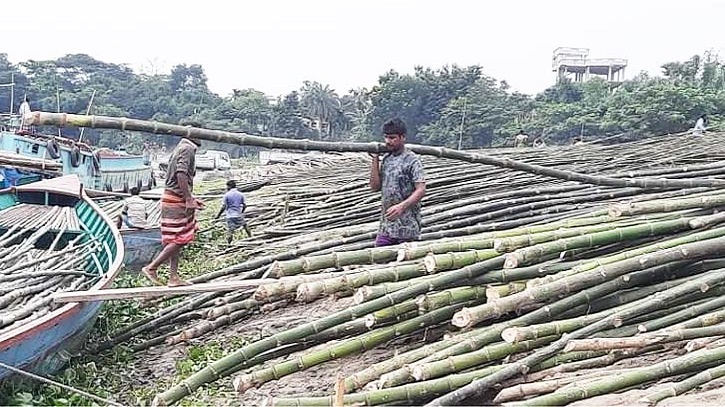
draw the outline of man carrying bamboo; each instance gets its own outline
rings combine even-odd
[[[375,242],[376,246],[386,246],[419,239],[421,227],[421,209],[420,202],[425,193],[425,174],[421,161],[417,155],[405,148],[406,132],[406,124],[401,119],[391,119],[383,125],[383,131],[385,138],[385,143],[388,153],[383,157],[381,166],[378,154],[372,154],[372,160],[370,180],[370,186],[373,191],[381,191],[382,197],[382,210],[379,230]]]
[[[158,280],[157,269],[163,262],[169,261],[170,274],[168,282],[169,287],[190,284],[180,278],[178,272],[178,265],[181,249],[193,240],[198,227],[195,217],[195,211],[203,209],[204,204],[192,195],[195,170],[195,155],[197,148],[201,143],[197,139],[185,137],[181,139],[169,158],[166,182],[161,204],[161,229],[163,249],[152,261],[149,265],[142,268],[142,272],[153,282],[159,285],[163,284]]]

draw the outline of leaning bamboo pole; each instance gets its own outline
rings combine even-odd
[[[383,143],[373,143],[329,142],[256,136],[243,133],[235,133],[218,130],[211,130],[151,121],[95,115],[90,116],[62,113],[33,112],[31,125],[43,125],[116,129],[124,131],[137,131],[196,138],[225,143],[263,147],[311,151],[363,152],[381,153],[386,151]],[[547,167],[499,157],[439,147],[408,144],[408,149],[421,155],[429,155],[517,170],[565,180],[597,185],[607,185],[621,187],[662,188],[724,187],[725,180],[711,179],[699,179],[677,180],[662,178],[625,179],[591,175]]]

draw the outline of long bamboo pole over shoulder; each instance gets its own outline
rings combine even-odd
[[[207,129],[119,117],[40,112],[33,112],[32,125],[47,125],[61,127],[81,127],[115,129],[195,138],[224,143],[282,149],[346,152],[384,153],[386,149],[383,143],[330,142],[257,136],[247,134]],[[621,187],[666,188],[725,187],[725,180],[707,179],[689,179],[615,178],[591,175],[556,169],[509,159],[442,147],[408,144],[408,148],[415,153],[501,167],[566,180],[589,184]]]

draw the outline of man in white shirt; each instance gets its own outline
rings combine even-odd
[[[526,147],[528,140],[529,136],[522,130],[519,130],[518,134],[515,137],[515,147],[519,148],[520,147]]]
[[[120,230],[123,226],[134,229],[145,229],[147,226],[147,218],[146,201],[139,196],[140,190],[135,186],[130,189],[131,196],[125,200],[121,215],[117,218],[117,226]]]
[[[695,135],[703,135],[706,129],[707,123],[707,119],[706,115],[702,114],[697,120],[695,126],[691,132]]]
[[[21,130],[29,131],[30,129],[29,123],[31,119],[32,113],[29,103],[29,99],[26,95],[24,99],[19,108],[18,113],[21,119]]]

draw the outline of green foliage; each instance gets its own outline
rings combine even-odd
[[[54,60],[12,63],[0,52],[0,83],[16,82],[12,109],[16,111],[23,96],[29,95],[33,109],[86,114],[92,97],[91,113],[176,123],[190,118],[209,128],[278,137],[368,141],[381,140],[380,129],[384,121],[398,116],[407,122],[409,142],[468,148],[510,145],[514,134],[521,128],[534,137],[543,137],[548,143],[569,143],[574,136],[605,137],[615,135],[629,139],[687,130],[701,113],[709,114],[711,125],[720,122],[725,110],[725,66],[716,53],[706,52],[686,60],[662,64],[663,78],[652,78],[642,74],[615,87],[602,80],[592,80],[584,84],[562,81],[533,97],[511,91],[506,83],[484,75],[481,66],[447,66],[437,69],[417,67],[411,75],[390,71],[380,76],[377,84],[370,89],[353,89],[342,95],[323,82],[305,81],[299,89],[277,98],[271,98],[256,89],[234,89],[230,95],[222,97],[209,90],[202,65],[178,64],[167,74],[136,74],[127,66],[102,62],[84,54],[70,54]],[[105,130],[85,129],[84,139],[96,145],[114,148],[123,145],[130,151],[140,151],[144,142],[152,141],[172,147],[174,137],[126,134]],[[228,151],[234,158],[256,154],[257,148],[208,143],[204,147]],[[7,112],[11,107],[9,92],[0,91],[0,111]],[[79,129],[63,129],[63,135],[73,138],[79,136]]]

